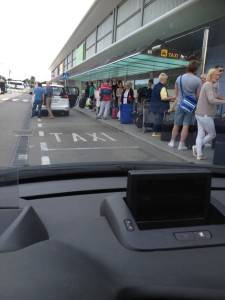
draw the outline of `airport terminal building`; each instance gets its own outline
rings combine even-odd
[[[160,72],[166,72],[173,79],[185,71],[186,66],[191,59],[201,59],[201,73],[216,65],[225,65],[225,0],[219,0],[114,0],[110,1],[102,0],[96,0],[64,46],[50,66],[52,80],[57,81],[67,80],[67,84],[82,87],[82,82],[93,81],[115,78],[133,82],[135,87],[136,82],[143,82],[151,78],[157,78]],[[225,74],[220,81],[220,93],[225,95]]]

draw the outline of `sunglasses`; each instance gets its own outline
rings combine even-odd
[[[219,72],[224,72],[224,69],[220,69],[222,70],[219,70]]]

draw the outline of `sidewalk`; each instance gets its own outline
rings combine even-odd
[[[110,127],[115,128],[128,134],[134,137],[144,141],[155,147],[174,155],[185,161],[183,162],[193,163],[201,165],[211,165],[213,161],[213,157],[214,151],[210,148],[205,148],[204,154],[206,155],[207,159],[205,160],[198,161],[193,157],[192,150],[188,150],[180,151],[177,150],[178,142],[176,142],[175,147],[177,148],[172,148],[168,146],[168,142],[164,142],[159,139],[161,138],[152,137],[151,132],[152,131],[148,131],[143,134],[142,129],[137,128],[136,124],[121,124],[119,120],[113,119],[109,116],[107,120],[99,119],[98,122],[101,122]],[[96,113],[85,108],[83,109],[78,106],[77,105],[74,109],[95,119],[96,119]]]

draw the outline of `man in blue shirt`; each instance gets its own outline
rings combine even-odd
[[[40,83],[37,84],[39,85],[35,88],[34,93],[34,101],[32,109],[32,114],[31,118],[35,116],[36,110],[37,106],[38,108],[38,118],[41,118],[41,108],[44,101],[44,89],[42,88],[42,84]]]

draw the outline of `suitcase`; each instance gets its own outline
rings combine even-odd
[[[81,108],[85,108],[87,98],[85,97],[87,96],[82,96],[80,100],[79,101],[79,107]]]
[[[161,141],[164,141],[169,142],[171,139],[171,135],[174,124],[174,113],[167,113],[167,111],[165,111],[162,123],[161,136]]]
[[[196,145],[197,131],[197,124],[193,125],[190,125],[189,130],[188,136],[187,137],[185,141],[185,146],[189,148],[187,149],[192,149],[192,146]]]
[[[192,149],[192,146],[196,145],[197,131],[197,122],[194,116],[193,121],[193,122],[189,127],[189,132],[187,137],[185,141],[185,145],[188,149]]]
[[[216,140],[215,142],[215,146],[213,160],[213,164],[216,165],[223,165],[224,167],[225,163],[225,138],[224,141],[220,141]]]
[[[111,115],[112,119],[117,119],[117,114],[118,116],[119,109],[114,107],[113,109],[112,107],[112,111]]]
[[[213,164],[218,165],[225,165],[225,121],[223,118],[222,118],[215,119],[216,137],[212,145],[214,149]]]
[[[142,128],[143,132],[145,132],[149,129],[150,130],[152,130],[154,117],[152,113],[149,110],[149,106],[150,102],[145,101],[143,105],[143,121]]]

